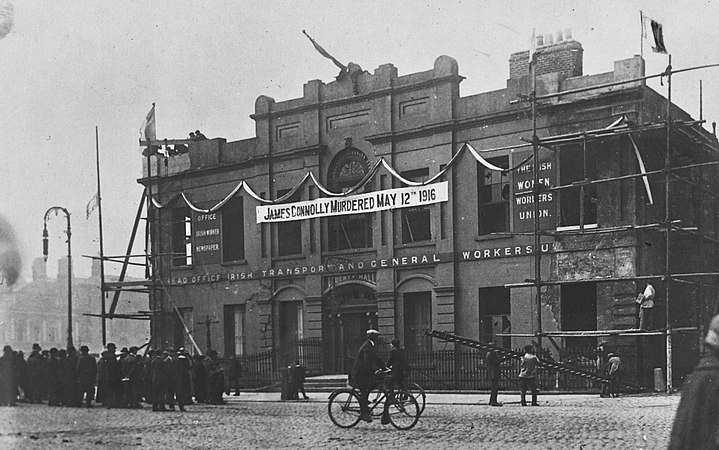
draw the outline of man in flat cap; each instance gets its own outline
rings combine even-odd
[[[367,422],[372,421],[368,405],[368,397],[373,385],[374,375],[377,370],[385,368],[384,364],[377,354],[376,343],[379,336],[379,331],[370,328],[366,333],[367,338],[360,347],[352,369],[352,383],[360,392],[360,397],[361,419]]]
[[[704,449],[719,449],[719,314],[711,320],[705,342],[708,355],[704,357],[690,375],[685,380],[681,399],[679,404],[674,422],[669,446],[670,450],[689,449],[693,450]]]

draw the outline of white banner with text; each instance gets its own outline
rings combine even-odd
[[[269,205],[261,205],[256,207],[257,223],[270,222],[280,222],[331,216],[368,213],[399,208],[415,207],[448,201],[448,181],[426,185],[392,189],[338,198],[320,198],[313,200],[283,204]]]

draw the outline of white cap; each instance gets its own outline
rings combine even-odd
[[[707,335],[705,339],[706,343],[714,347],[719,348],[719,315],[715,315],[710,323]]]
[[[379,332],[376,330],[372,329],[368,329],[366,332],[367,335],[379,335]]]

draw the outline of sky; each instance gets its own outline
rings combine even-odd
[[[381,64],[392,63],[401,75],[430,70],[440,54],[456,58],[462,77],[461,96],[505,88],[510,53],[528,49],[533,30],[539,35],[571,28],[573,37],[584,46],[584,75],[613,71],[613,62],[641,53],[640,10],[663,25],[665,41],[675,69],[719,62],[719,0],[587,1],[459,1],[453,0],[335,1],[127,1],[123,2],[0,0],[0,18],[8,25],[8,4],[12,4],[11,29],[0,41],[0,229],[0,253],[14,239],[22,259],[21,278],[30,279],[32,259],[41,256],[44,211],[53,206],[63,206],[71,212],[73,261],[76,276],[90,276],[90,260],[82,255],[99,255],[97,210],[86,220],[85,207],[96,192],[95,127],[98,127],[105,255],[124,255],[142,191],[137,181],[141,174],[142,160],[138,143],[140,125],[155,102],[157,138],[187,138],[188,132],[199,128],[208,137],[223,137],[230,141],[254,137],[255,131],[251,116],[257,96],[266,95],[280,101],[301,97],[304,83],[315,78],[330,83],[339,71],[331,62],[319,55],[302,33],[303,29],[339,61],[356,63],[371,73]],[[699,117],[699,79],[703,84],[703,115],[710,131],[712,121],[719,121],[719,68],[673,76],[672,100],[695,117]],[[54,277],[57,260],[67,254],[64,217],[51,215],[48,221],[49,241],[48,273]],[[664,71],[668,56],[650,52],[651,40],[644,42],[647,75]],[[667,88],[654,79],[647,84],[666,96]],[[106,274],[119,274],[120,265],[107,265]],[[140,239],[132,253],[143,253],[144,241]]]

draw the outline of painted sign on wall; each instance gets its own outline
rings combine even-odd
[[[220,263],[221,247],[221,237],[219,213],[195,213],[193,216],[192,230],[193,238],[193,257],[194,263],[199,265],[206,264]]]
[[[526,232],[534,230],[534,217],[535,213],[534,204],[535,199],[534,192],[534,160],[529,160],[512,173],[512,186],[514,194],[512,209],[513,210],[514,228],[515,232]],[[556,225],[556,192],[547,192],[546,188],[556,186],[556,158],[554,153],[540,148],[538,166],[538,185],[539,189],[538,208],[539,225],[540,229],[554,229]],[[522,160],[532,154],[528,152],[517,156],[518,160]]]

